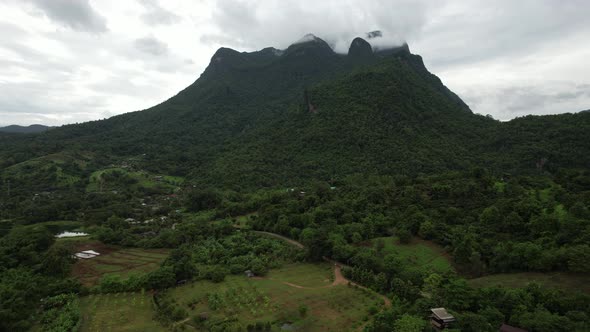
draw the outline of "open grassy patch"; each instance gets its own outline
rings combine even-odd
[[[522,273],[496,274],[473,279],[467,281],[471,286],[478,287],[483,287],[500,286],[510,288],[526,287],[530,283],[534,282],[548,288],[559,289],[571,292],[577,292],[581,291],[590,295],[590,288],[587,275],[561,272],[544,273],[536,272],[524,272]]]
[[[98,257],[87,259],[81,259],[76,262],[73,267],[73,275],[81,281],[83,285],[90,286],[96,285],[101,278],[106,275],[118,275],[122,277],[126,277],[133,274],[150,272],[156,270],[167,256],[170,250],[165,249],[154,249],[122,248],[105,245],[97,241],[89,240],[76,242],[76,251],[89,250],[94,250],[102,254]]]
[[[139,292],[133,293],[124,293],[89,295],[81,298],[80,302],[81,314],[81,326],[80,331],[86,332],[119,331],[136,331],[157,332],[166,330],[153,320],[154,312],[154,306],[151,294]]]
[[[383,245],[383,254],[394,253],[414,266],[417,266],[435,272],[445,272],[453,269],[450,255],[440,246],[432,242],[423,240],[416,238],[412,239],[409,244],[401,244],[397,238],[398,237],[381,237],[370,240],[371,245],[375,246],[378,242],[382,241]]]
[[[207,321],[200,324],[215,324],[229,318],[235,319],[235,324],[244,328],[249,324],[257,322],[271,322],[274,330],[278,330],[281,325],[287,323],[302,331],[348,331],[357,329],[369,316],[368,311],[370,307],[382,308],[383,300],[373,293],[345,285],[331,286],[328,264],[294,264],[281,269],[273,270],[265,278],[248,278],[244,276],[228,276],[224,282],[216,284],[208,281],[195,282],[170,290],[170,295],[189,312],[189,317],[207,316]],[[304,285],[309,288],[294,287],[285,282]],[[190,324],[197,324],[193,318]]]
[[[267,277],[274,280],[279,280],[306,287],[322,287],[330,285],[333,280],[333,265],[328,263],[323,264],[293,264],[287,265],[281,268],[270,271]]]

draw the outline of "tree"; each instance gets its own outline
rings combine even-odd
[[[487,321],[485,317],[471,312],[465,312],[457,317],[458,322],[458,326],[461,331],[480,332],[493,332],[497,331],[498,326],[493,326]]]
[[[501,213],[500,212],[497,207],[493,206],[489,207],[488,207],[483,210],[479,217],[480,222],[485,225],[497,225],[501,223],[502,219]]]
[[[407,314],[403,314],[399,319],[395,321],[394,326],[394,332],[421,332],[424,328],[426,324],[424,320],[420,317]]]
[[[304,304],[302,304],[298,307],[298,311],[301,318],[307,317],[306,316],[308,311],[308,307]]]
[[[70,273],[71,266],[74,261],[71,245],[66,242],[55,242],[44,255],[42,263],[42,268],[46,273],[57,276],[66,276]]]
[[[158,270],[151,272],[148,276],[147,283],[147,287],[154,289],[164,289],[175,285],[176,281],[176,276],[171,266],[162,266]]]
[[[402,271],[404,267],[404,263],[400,257],[395,253],[391,253],[387,255],[386,255],[383,260],[383,269],[386,274],[387,274],[388,278],[390,278],[396,275]]]
[[[581,245],[574,246],[567,248],[568,263],[567,263],[569,271],[580,272],[590,272],[590,246],[585,244]]]
[[[412,237],[412,235],[409,229],[405,227],[400,227],[399,229],[398,227],[396,234],[401,244],[408,244],[410,241]]]
[[[195,189],[190,191],[186,199],[185,203],[187,207],[190,211],[196,212],[215,208],[222,200],[221,195],[217,192],[213,190],[203,190]]]
[[[428,220],[427,220],[423,222],[422,223],[418,232],[419,236],[423,238],[424,239],[433,239],[436,234],[435,226],[434,225],[432,221]]]

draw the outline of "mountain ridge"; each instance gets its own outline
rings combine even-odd
[[[46,131],[54,128],[56,127],[42,125],[40,124],[34,124],[27,126],[15,125],[11,125],[3,127],[0,127],[0,132],[13,133],[37,133]]]

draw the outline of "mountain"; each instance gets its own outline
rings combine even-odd
[[[37,124],[27,126],[13,125],[12,125],[4,127],[0,127],[0,132],[15,133],[37,133],[46,131],[53,128],[53,127],[46,126]]]
[[[324,40],[312,35],[308,35],[284,50],[268,48],[248,53],[221,47],[212,57],[209,65],[195,82],[168,100],[147,110],[125,114],[105,120],[61,127],[31,138],[7,138],[0,140],[0,169],[54,154],[66,155],[65,160],[85,159],[77,162],[91,170],[132,158],[138,167],[153,172],[184,176],[200,186],[236,188],[285,187],[313,180],[336,181],[351,174],[416,175],[483,167],[498,173],[535,172],[541,160],[544,170],[555,170],[561,167],[587,167],[590,163],[590,143],[583,138],[590,128],[590,117],[587,112],[543,117],[531,116],[504,123],[473,113],[465,103],[426,68],[420,56],[411,53],[408,45],[375,50],[362,38],[353,39],[348,54],[336,54]]]

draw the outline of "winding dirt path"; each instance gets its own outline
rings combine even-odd
[[[281,235],[274,233],[262,231],[251,231],[254,233],[271,236],[285,241],[299,248],[303,249],[306,247],[301,243],[299,242]]]

